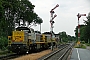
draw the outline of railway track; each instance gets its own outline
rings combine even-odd
[[[75,43],[70,43],[72,44],[67,44],[62,46],[62,48],[60,48],[60,49],[49,54],[38,59],[39,60],[67,60],[67,58],[70,52],[71,51],[74,44]]]
[[[8,60],[19,57],[19,56],[23,56],[22,55],[14,53],[12,54],[5,54],[7,55],[0,56],[0,60]]]

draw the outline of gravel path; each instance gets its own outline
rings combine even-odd
[[[41,57],[45,55],[51,53],[49,52],[53,52],[50,50],[47,50],[37,53],[30,54],[23,56],[13,59],[10,60],[36,60]]]

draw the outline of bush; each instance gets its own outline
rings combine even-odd
[[[82,44],[81,43],[81,48],[87,49],[86,48],[86,46]]]
[[[81,41],[82,44],[85,44],[85,41]]]
[[[5,48],[8,44],[8,39],[5,37],[1,36],[0,39],[0,49],[5,49]]]
[[[90,44],[86,43],[87,46],[90,46]]]
[[[78,45],[76,45],[75,48],[81,48],[86,49],[86,46],[82,44]]]

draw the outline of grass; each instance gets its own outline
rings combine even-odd
[[[0,55],[6,54],[10,51],[7,50],[3,50],[5,51],[0,50]]]
[[[81,48],[86,49],[86,46],[83,44],[79,44],[81,45],[75,45],[75,48]]]
[[[90,46],[90,44],[86,43],[84,43],[88,46]]]

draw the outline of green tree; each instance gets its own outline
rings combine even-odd
[[[78,26],[76,26],[75,30],[74,30],[77,41],[78,39]]]
[[[87,43],[89,39],[90,42],[90,12],[87,17],[87,21],[85,21],[86,26],[85,33],[86,31],[85,35],[85,38],[88,38],[86,39]]]
[[[85,36],[85,31],[86,25],[80,25],[80,39],[81,41],[85,39],[84,34]],[[77,28],[73,31],[75,31],[75,35],[77,38],[78,41],[78,26],[75,27]]]
[[[3,4],[3,0],[0,0],[0,36],[5,35],[3,31],[5,27],[4,26],[5,22],[3,21],[5,21],[4,16],[4,9],[2,5]]]
[[[80,32],[80,40],[83,41],[87,42],[87,38],[85,37],[86,31],[85,32],[86,28],[86,25],[83,25],[80,30],[81,34]]]
[[[34,12],[34,7],[36,6],[32,5],[32,3],[28,0],[3,0],[2,5],[0,6],[2,6],[4,10],[3,9],[4,15],[3,14],[4,18],[5,19],[1,20],[1,25],[0,26],[2,30],[5,34],[2,36],[7,36],[11,34],[10,32],[14,29],[15,25],[14,27],[15,23],[19,23],[21,19],[22,20],[25,21],[23,22],[28,21],[30,25],[32,23],[37,24],[41,24],[43,22],[41,18]]]
[[[7,46],[8,42],[7,38],[2,36],[0,36],[0,49],[2,49]]]
[[[63,42],[67,42],[72,41],[76,41],[76,38],[73,36],[66,34],[66,32],[64,31],[62,32],[57,33],[61,36],[59,37],[62,43]]]
[[[67,42],[67,35],[65,31],[61,32],[59,32],[61,40],[64,42]]]

